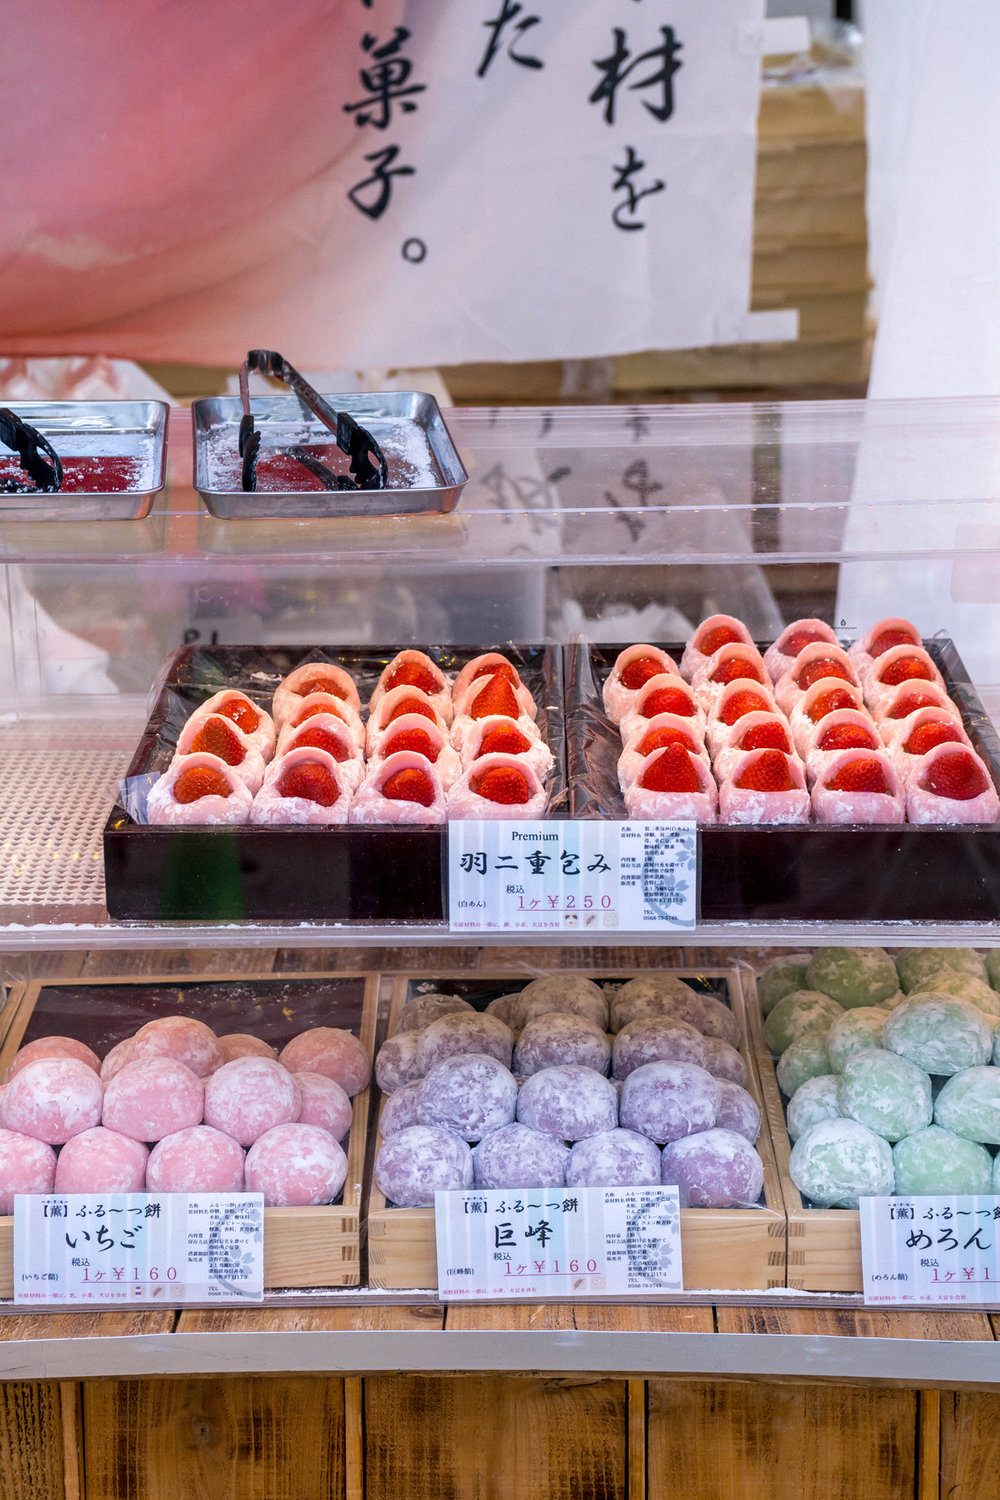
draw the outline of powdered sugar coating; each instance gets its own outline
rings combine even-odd
[[[609,1081],[591,1069],[571,1063],[543,1069],[524,1081],[517,1099],[517,1120],[565,1141],[577,1141],[613,1128],[617,1122],[617,1095]]]
[[[878,1196],[892,1194],[894,1183],[892,1150],[888,1142],[855,1120],[833,1118],[820,1120],[806,1129],[795,1143],[789,1156],[789,1173],[802,1196],[821,1206],[856,1207],[859,1196]]]
[[[512,1122],[484,1137],[473,1152],[475,1186],[485,1188],[543,1188],[564,1186],[570,1155],[569,1147],[552,1136],[521,1123]]]
[[[721,1078],[717,1079],[720,1095],[720,1102],[716,1123],[717,1127],[734,1131],[753,1144],[759,1135],[761,1118],[758,1105],[746,1089],[735,1083]]]
[[[692,1063],[705,1068],[707,1061],[707,1054],[702,1034],[693,1026],[677,1017],[665,1016],[648,1016],[630,1022],[616,1035],[613,1046],[613,1071],[616,1078],[624,1080],[639,1067],[652,1062],[667,1061]]]
[[[711,1128],[715,1124],[721,1098],[718,1082],[705,1068],[689,1063],[653,1062],[636,1069],[624,1080],[619,1111],[620,1122],[624,1127],[635,1130],[660,1144]]]
[[[611,1056],[611,1044],[603,1029],[588,1018],[572,1013],[550,1012],[530,1020],[523,1029],[515,1046],[513,1057],[513,1072],[525,1078],[546,1067],[568,1063],[589,1067],[602,1074],[608,1073]]]
[[[746,1065],[739,1051],[733,1046],[719,1038],[705,1035],[704,1040],[706,1051],[706,1061],[704,1065],[711,1074],[719,1080],[725,1080],[745,1088],[747,1080],[747,1072]]]
[[[299,1123],[318,1126],[329,1131],[337,1141],[342,1141],[349,1131],[352,1123],[353,1113],[351,1102],[346,1093],[334,1080],[318,1073],[300,1072],[293,1075],[299,1089],[301,1104]]]
[[[279,1062],[291,1072],[317,1072],[334,1079],[351,1098],[369,1085],[371,1074],[371,1064],[363,1044],[347,1030],[328,1027],[316,1027],[302,1032],[288,1042],[279,1055]]]
[[[675,975],[652,972],[627,981],[610,999],[610,1030],[618,1032],[630,1022],[644,1016],[668,1014],[676,1016],[701,1030],[705,1022],[700,996]]]
[[[538,818],[544,814],[547,801],[547,794],[537,774],[531,766],[516,756],[493,752],[475,761],[450,788],[446,797],[447,819],[528,820]],[[528,793],[526,801],[516,803],[496,802],[478,793],[473,786],[490,770],[515,769],[524,777]],[[455,734],[461,721],[456,719]]]
[[[513,1121],[518,1095],[517,1083],[510,1071],[492,1056],[473,1053],[448,1057],[431,1068],[418,1085],[417,1104],[418,1119],[421,1124],[449,1129],[471,1143]]]
[[[226,762],[217,756],[200,751],[183,757],[175,758],[149,791],[146,810],[147,822],[152,825],[239,825],[249,823],[254,798],[246,784]],[[222,779],[228,787],[228,793],[212,793],[186,803],[177,801],[174,789],[179,778],[191,770],[209,771]]]
[[[303,747],[303,740],[311,730],[321,730],[338,744],[343,753],[343,758],[330,751],[348,779],[348,783],[354,790],[364,776],[364,732],[359,719],[357,727],[347,721],[341,713],[324,712],[310,715],[298,725],[286,724],[278,736],[276,754],[279,758],[293,749]]]
[[[100,1079],[91,1067],[75,1058],[51,1057],[31,1061],[9,1080],[0,1099],[0,1122],[6,1128],[54,1145],[62,1144],[73,1136],[100,1124],[104,1092]]]
[[[753,683],[763,687],[770,696],[771,684],[761,655],[755,646],[744,643],[729,643],[719,648],[711,657],[699,664],[692,674],[691,687],[697,701],[706,713],[711,713],[725,688],[733,681]]]
[[[260,790],[253,799],[250,822],[258,826],[340,825],[347,823],[352,796],[349,780],[342,767],[329,752],[312,747],[298,747],[287,752],[270,767]],[[301,795],[285,795],[282,788],[294,784],[288,776],[298,767],[308,767],[312,765],[319,766],[332,780],[338,790],[335,800],[328,805]]]
[[[400,1130],[418,1124],[418,1096],[420,1079],[401,1087],[385,1100],[379,1118],[379,1130],[384,1138]]]
[[[521,991],[513,1025],[523,1027],[530,1021],[543,1015],[557,1012],[576,1014],[590,1020],[603,1031],[608,1028],[608,1001],[602,988],[584,975],[551,974],[528,982]]]
[[[375,1182],[387,1201],[401,1207],[433,1205],[435,1192],[467,1188],[473,1185],[473,1154],[467,1142],[450,1130],[418,1124],[395,1132],[384,1142],[377,1156],[374,1170]]]
[[[377,1084],[384,1094],[389,1095],[404,1084],[420,1079],[425,1071],[420,1067],[417,1058],[419,1031],[398,1032],[382,1044],[375,1061],[375,1076]]]
[[[621,680],[622,673],[631,662],[641,658],[651,658],[659,664],[659,671],[656,675],[681,675],[678,666],[668,654],[659,647],[646,644],[636,644],[626,648],[618,655],[602,688],[602,701],[606,714],[613,724],[618,725],[632,708],[641,689],[625,687]]]
[[[155,1145],[150,1153],[146,1173],[146,1189],[151,1192],[241,1192],[244,1187],[245,1153],[239,1144],[218,1130],[206,1125],[198,1125],[167,1135]]]
[[[662,1159],[662,1182],[666,1185],[677,1184],[681,1208],[700,1208],[750,1207],[757,1203],[763,1188],[763,1163],[752,1145],[739,1133],[723,1128],[713,1128],[674,1141],[665,1147]]]
[[[295,1078],[278,1062],[262,1057],[243,1057],[223,1065],[208,1080],[205,1086],[204,1123],[234,1138],[242,1147],[248,1147],[260,1136],[276,1126],[292,1123],[298,1120],[301,1110],[301,1096]]]
[[[516,668],[503,653],[487,652],[473,658],[459,671],[452,688],[452,697],[455,714],[466,712],[467,705],[487,680],[495,674],[498,668],[508,669],[513,678],[512,686],[521,687],[521,678]],[[493,667],[492,671],[484,670]]]
[[[245,1164],[245,1184],[247,1191],[263,1193],[265,1207],[302,1206],[332,1203],[343,1187],[347,1173],[347,1157],[341,1147],[325,1129],[300,1123],[277,1125],[258,1137],[247,1153]]]
[[[990,824],[1000,820],[1000,801],[989,772],[981,757],[964,747],[944,743],[936,746],[920,758],[911,771],[906,790],[906,815],[909,822],[917,824]],[[929,774],[937,762],[944,761],[955,755],[970,756],[986,781],[984,790],[973,798],[957,799],[941,796],[933,792],[926,783]]]
[[[350,806],[349,822],[359,825],[427,825],[444,823],[446,816],[446,799],[440,775],[437,766],[416,751],[402,750],[385,757],[372,760],[366,775]],[[417,801],[386,796],[383,789],[390,780],[402,772],[419,772],[431,789],[432,799],[429,806]]]
[[[626,787],[623,798],[627,815],[636,819],[651,820],[692,819],[700,825],[715,823],[716,818],[717,798],[716,784],[704,759],[688,751],[687,762],[694,771],[699,783],[698,791],[659,791],[642,786],[642,778],[648,771],[653,772],[657,762],[667,751],[656,751],[648,757],[636,780]]]
[[[516,1020],[517,1010],[520,1000],[520,993],[517,992],[496,997],[486,1007],[485,1013],[495,1016],[506,1024],[514,1028],[518,1024]]]
[[[379,756],[389,726],[405,715],[416,715],[425,723],[432,723],[447,734],[448,724],[430,696],[418,688],[402,686],[391,690],[384,695],[369,716],[366,733],[366,752],[369,757]]]
[[[23,1067],[36,1060],[49,1057],[67,1057],[74,1058],[99,1073],[101,1066],[100,1060],[91,1048],[73,1038],[60,1036],[50,1036],[38,1038],[19,1049],[11,1063],[7,1075],[7,1081],[14,1077]]]
[[[721,823],[741,825],[797,824],[809,821],[810,799],[805,787],[804,773],[800,762],[795,756],[782,756],[793,788],[786,791],[765,791],[739,786],[739,781],[764,755],[782,754],[761,749],[743,752],[719,788],[719,819]]]
[[[528,742],[528,748],[512,752],[516,760],[531,767],[540,780],[544,782],[553,769],[555,761],[553,753],[541,738],[537,725],[523,714],[516,722],[516,728]],[[480,748],[483,740],[494,730],[512,725],[512,721],[501,715],[491,715],[479,720],[475,720],[463,738],[459,762],[461,771],[467,769],[482,758]],[[458,771],[452,780],[457,779]],[[452,754],[458,756],[453,749]]]
[[[240,1057],[249,1056],[258,1056],[277,1059],[276,1049],[258,1037],[245,1033],[229,1033],[218,1037],[223,1062],[230,1062]]]
[[[840,1078],[835,1074],[813,1076],[801,1084],[789,1100],[786,1109],[786,1122],[790,1138],[793,1142],[811,1126],[821,1120],[838,1118],[837,1089]]]
[[[57,1159],[52,1146],[40,1140],[6,1128],[0,1128],[0,1215],[8,1216],[13,1213],[15,1194],[43,1194],[52,1193]]]
[[[436,992],[416,995],[406,1003],[400,1013],[396,1028],[396,1033],[422,1030],[435,1021],[448,1014],[471,1013],[474,1009],[470,1002],[455,995],[440,994]]]
[[[182,1063],[168,1057],[154,1057],[144,1061],[128,1063],[108,1084],[104,1099],[103,1124],[139,1141],[156,1141],[175,1132],[201,1123],[204,1109],[204,1086],[201,1079]]]
[[[96,1126],[72,1137],[60,1150],[56,1167],[53,1191],[71,1193],[140,1192],[144,1190],[149,1152],[143,1143],[102,1126]]]
[[[814,785],[811,796],[812,811],[817,822],[827,824],[898,824],[904,821],[904,804],[898,776],[888,756],[884,752],[848,749],[833,753]],[[844,769],[856,763],[880,770],[889,788],[888,792],[836,790],[829,785]]]
[[[578,1142],[572,1148],[566,1174],[567,1187],[655,1186],[660,1184],[660,1149],[648,1138],[632,1130],[614,1127]]]
[[[495,1016],[473,1012],[447,1015],[430,1024],[418,1036],[416,1059],[421,1074],[426,1075],[438,1064],[448,1058],[465,1054],[480,1053],[492,1057],[509,1070],[512,1059],[514,1039],[512,1030]]]
[[[830,683],[840,681],[860,690],[861,682],[854,665],[844,650],[837,645],[826,642],[815,642],[805,647],[774,686],[775,700],[780,710],[788,716],[817,680]],[[800,677],[818,664],[827,661],[834,663],[837,669],[830,675],[817,678],[806,687],[801,686]]]
[[[356,757],[362,756],[366,742],[366,731],[357,709],[330,694],[317,692],[302,698],[282,728],[278,743],[282,755],[289,749],[293,731],[314,720],[325,723],[327,716],[332,716],[345,724],[355,747]]]
[[[140,1062],[155,1057],[171,1057],[189,1067],[198,1077],[205,1078],[222,1065],[224,1060],[222,1050],[216,1035],[206,1024],[194,1018],[175,1015],[157,1018],[143,1025],[135,1034],[130,1056],[130,1062]]]

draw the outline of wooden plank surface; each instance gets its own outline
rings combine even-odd
[[[849,1337],[920,1339],[940,1341],[990,1340],[994,1337],[990,1319],[985,1313],[950,1311],[859,1308],[854,1309],[762,1307],[748,1306],[721,1306],[715,1311],[718,1332],[778,1335],[789,1334]],[[905,1379],[905,1366],[900,1375]]]
[[[12,1500],[66,1500],[67,1495],[63,1403],[65,1393],[59,1382],[7,1382],[0,1384],[0,1496]],[[76,1464],[70,1464],[70,1473],[76,1472]]]
[[[1000,1395],[992,1393],[944,1391],[940,1393],[940,1442],[939,1455],[941,1500],[994,1500],[1000,1489]],[[937,1495],[928,1495],[926,1500],[938,1500]]]

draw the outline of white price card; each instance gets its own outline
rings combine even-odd
[[[439,1192],[434,1196],[439,1296],[442,1300],[468,1300],[643,1295],[682,1290],[680,1221],[677,1187],[627,1187],[619,1188],[562,1188]]]
[[[1000,1196],[887,1196],[860,1198],[859,1203],[865,1303],[889,1305],[991,1304],[1000,1302]]]
[[[261,1194],[108,1194],[17,1195],[14,1207],[14,1299],[16,1303],[260,1302],[263,1295],[263,1199]]]
[[[579,820],[488,821],[453,821],[448,825],[449,915],[451,931],[509,930],[514,931],[566,930],[635,932],[691,929],[697,924],[699,844],[695,823]]]

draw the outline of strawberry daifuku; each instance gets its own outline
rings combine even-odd
[[[533,819],[543,816],[548,796],[537,774],[531,767],[515,756],[493,753],[475,761],[449,791],[446,800],[448,819]]]
[[[966,746],[943,743],[931,749],[912,770],[907,786],[906,809],[909,822],[922,824],[943,823],[995,823],[1000,817],[1000,802],[984,762]]]
[[[445,795],[437,768],[421,754],[404,749],[372,765],[351,806],[350,819],[351,824],[441,824],[446,820]]]
[[[627,648],[619,654],[602,688],[602,698],[604,709],[612,723],[617,726],[634,705],[637,694],[653,677],[660,675],[680,675],[672,658],[659,647],[637,644]]]
[[[270,766],[263,785],[253,801],[251,821],[257,825],[346,824],[352,795],[344,775],[334,758],[323,750],[301,747],[288,752]]]
[[[315,693],[327,694],[347,704],[356,711],[360,711],[360,698],[355,684],[349,673],[332,663],[322,662],[309,662],[301,665],[283,679],[275,691],[272,706],[274,720],[279,726],[293,716],[301,700]]]
[[[692,818],[700,824],[714,823],[717,800],[716,786],[704,760],[678,744],[672,744],[648,756],[636,779],[625,789],[624,800],[629,817],[648,820],[678,818]]]
[[[150,790],[147,800],[147,821],[151,824],[182,825],[223,825],[246,824],[249,820],[254,797],[245,783],[232,768],[217,756],[202,752],[175,758]]]
[[[831,756],[813,787],[812,806],[816,822],[831,824],[898,824],[904,820],[904,805],[897,775],[886,752],[863,749],[846,749]]]
[[[809,798],[800,761],[773,748],[743,753],[719,788],[719,819],[724,823],[751,825],[807,822],[809,814]]]

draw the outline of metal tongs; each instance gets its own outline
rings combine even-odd
[[[0,493],[52,493],[60,490],[63,478],[63,468],[60,458],[45,437],[33,427],[26,423],[11,409],[2,406],[0,410],[0,443],[17,453],[20,464],[32,483],[11,477],[0,480]]]
[[[289,455],[311,472],[328,490],[385,489],[388,481],[387,463],[382,450],[368,431],[359,425],[348,413],[336,411],[279,352],[271,350],[250,350],[238,373],[243,414],[240,425],[238,446],[242,462],[242,490],[249,493],[256,491],[256,471],[261,435],[256,429],[251,411],[248,378],[251,369],[282,380],[335,436],[338,447],[350,457],[350,476],[336,474],[303,447],[288,448]]]

